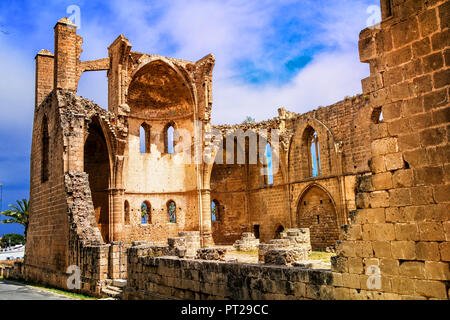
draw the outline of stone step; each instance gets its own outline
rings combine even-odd
[[[115,285],[108,285],[110,286],[105,287],[109,290],[119,293],[120,293],[124,290],[122,288],[114,286]]]
[[[126,286],[127,282],[126,280],[122,279],[115,279],[114,281],[113,279],[112,285],[116,287],[123,288]]]
[[[103,293],[112,298],[118,299],[121,297],[122,293],[122,288],[117,287],[110,285],[105,288],[102,288],[102,293]]]

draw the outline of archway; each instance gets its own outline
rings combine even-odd
[[[89,125],[88,134],[84,147],[84,171],[89,175],[89,184],[91,191],[92,200],[94,208],[96,221],[104,241],[109,243],[109,197],[110,175],[110,164],[107,143],[99,122],[97,118],[93,118],[92,123]]]
[[[299,228],[310,228],[311,245],[313,250],[325,250],[325,247],[334,246],[339,237],[339,233],[336,210],[333,202],[329,195],[320,186],[314,185],[304,192],[297,205],[297,220]]]
[[[279,225],[275,231],[274,239],[281,239],[281,233],[286,229],[281,225]]]

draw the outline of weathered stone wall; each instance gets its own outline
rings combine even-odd
[[[370,63],[371,75],[362,81],[364,93],[369,95],[376,114],[382,112],[384,118],[371,125],[371,174],[362,177],[357,184],[357,209],[352,216],[352,224],[344,228],[345,236],[337,251],[338,256],[332,266],[334,271],[342,272],[343,282],[349,288],[344,291],[345,297],[352,298],[357,290],[364,296],[376,292],[400,294],[408,298],[427,298],[448,299],[450,274],[449,267],[450,256],[449,201],[449,103],[449,19],[450,1],[402,1],[392,0],[392,17],[385,16],[380,28],[365,29],[361,32],[359,45],[361,62]],[[369,266],[377,266],[381,273],[381,288],[369,292],[366,283]]]
[[[320,250],[333,245],[339,238],[338,228],[342,224],[348,223],[348,211],[355,209],[355,189],[356,175],[369,171],[368,165],[370,142],[367,138],[370,128],[372,112],[368,96],[359,95],[326,107],[322,107],[304,114],[296,114],[280,108],[278,117],[268,121],[231,126],[215,126],[224,133],[224,142],[238,130],[245,132],[252,130],[258,133],[262,130],[278,129],[280,134],[279,169],[273,174],[273,184],[270,185],[261,173],[262,164],[249,164],[249,146],[245,147],[245,164],[226,164],[227,154],[223,154],[224,164],[214,164],[211,175],[211,197],[220,203],[220,220],[213,224],[213,237],[217,243],[232,243],[245,231],[253,232],[255,225],[259,227],[260,240],[267,241],[276,237],[278,230],[293,227],[307,227],[312,229],[313,247]],[[314,131],[318,134],[321,173],[314,178],[311,173],[308,134]],[[305,197],[315,199],[308,201],[308,207],[304,208]],[[258,143],[265,143],[262,137]],[[321,216],[317,225],[317,215]]]
[[[333,299],[332,273],[295,267],[275,266],[215,261],[180,259],[172,257],[153,257],[142,255],[138,248],[130,248],[128,252],[128,273],[127,286],[124,291],[123,299],[230,299],[237,300],[260,299]]]
[[[27,247],[26,264],[40,266],[47,269],[65,269],[68,265],[68,254],[69,222],[66,208],[67,202],[64,181],[64,170],[61,158],[63,154],[64,146],[63,131],[59,119],[59,114],[54,95],[50,95],[35,109],[32,145],[31,150],[30,193],[30,214],[27,238]],[[44,151],[50,155],[47,160],[48,174],[44,182],[43,175],[44,166],[43,155]],[[48,150],[43,150],[43,130],[48,130],[49,135]]]

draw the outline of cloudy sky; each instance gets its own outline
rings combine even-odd
[[[277,0],[189,0],[174,0],[140,1],[136,0],[84,1],[10,1],[0,1],[0,182],[3,186],[2,210],[17,199],[29,197],[29,164],[34,101],[34,57],[40,49],[54,50],[53,26],[61,17],[74,15],[69,6],[77,6],[81,12],[75,23],[80,25],[78,33],[84,38],[82,60],[107,57],[107,48],[121,32],[130,40],[133,50],[195,61],[210,53],[216,56],[216,64],[213,74],[213,124],[242,122],[248,115],[259,121],[277,116],[277,108],[283,107],[296,112],[303,112],[333,103],[361,92],[361,79],[369,75],[368,66],[359,62],[357,41],[360,30],[379,19],[378,13],[373,6],[379,6],[379,0]],[[79,94],[95,101],[105,108],[107,103],[107,85],[106,72],[83,73],[79,86]],[[0,225],[0,234],[11,232],[22,232],[22,227]]]

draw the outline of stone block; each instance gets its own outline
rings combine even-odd
[[[392,257],[394,258],[408,260],[414,260],[416,257],[415,246],[415,242],[413,241],[392,241],[391,243]]]

